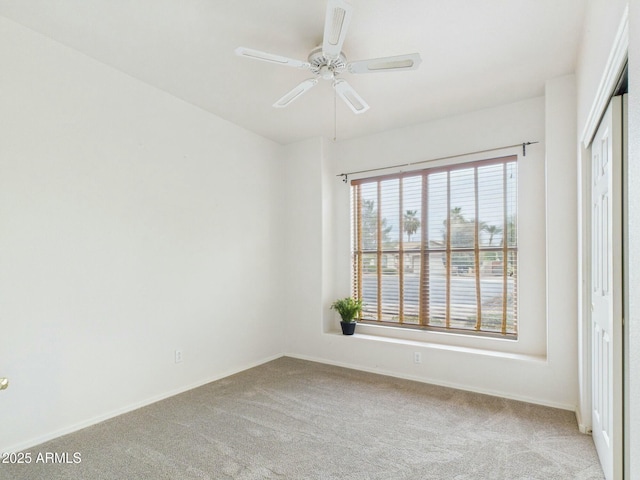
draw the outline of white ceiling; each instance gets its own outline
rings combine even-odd
[[[271,105],[299,82],[312,76],[309,72],[234,56],[235,47],[244,46],[306,61],[309,51],[322,42],[326,0],[0,0],[0,14],[149,84],[283,145],[313,136],[334,137],[334,94],[330,82],[322,82],[285,109],[274,109]],[[381,73],[366,75],[342,74],[372,108],[356,116],[338,99],[337,108],[337,136],[340,140],[542,95],[545,80],[573,72],[581,36],[586,0],[351,0],[355,10],[343,48],[348,61],[418,52],[424,61],[417,71]]]

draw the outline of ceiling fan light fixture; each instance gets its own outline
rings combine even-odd
[[[327,7],[325,16],[324,33],[322,45],[315,48],[309,53],[307,62],[244,47],[240,47],[235,50],[236,55],[244,57],[287,66],[308,69],[315,77],[301,82],[272,105],[277,108],[285,108],[318,83],[320,79],[331,81],[335,92],[334,98],[340,97],[354,113],[359,114],[368,110],[369,106],[347,82],[338,76],[345,71],[356,74],[411,70],[416,70],[421,62],[419,53],[362,60],[348,63],[342,48],[353,12],[353,7],[348,0],[327,0]]]

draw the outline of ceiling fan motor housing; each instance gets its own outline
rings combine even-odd
[[[347,64],[346,57],[342,51],[336,59],[327,58],[323,53],[321,45],[320,46],[311,51],[308,57],[308,61],[310,65],[309,69],[316,75],[321,76],[323,79],[330,80],[345,70]]]

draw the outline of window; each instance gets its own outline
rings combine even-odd
[[[517,156],[499,158],[352,181],[352,245],[353,295],[364,301],[361,322],[426,329],[496,335],[511,338],[517,338]]]

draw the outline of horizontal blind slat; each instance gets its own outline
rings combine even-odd
[[[424,326],[444,326],[449,328],[516,335],[517,329],[517,158],[512,156],[369,179],[354,180],[351,185],[359,194],[353,196],[355,224],[351,232],[357,237],[353,242],[354,293],[364,301],[363,318],[380,322]]]

